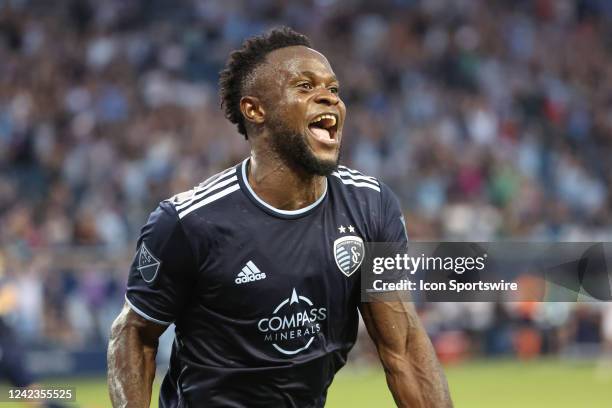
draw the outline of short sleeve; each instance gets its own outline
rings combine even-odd
[[[189,294],[190,282],[195,273],[196,265],[190,244],[179,220],[176,211],[170,202],[164,201],[151,214],[147,222],[143,227],[137,245],[136,253],[130,269],[127,287],[126,300],[132,309],[147,320],[166,325],[173,323]]]
[[[388,186],[381,182],[381,215],[380,228],[377,241],[380,242],[390,242],[407,243],[408,239],[405,224],[405,220],[398,199]]]

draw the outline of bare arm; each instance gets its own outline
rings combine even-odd
[[[152,385],[155,374],[155,357],[157,352],[158,340],[167,327],[149,321],[136,314],[126,303],[112,326],[108,350],[108,380],[110,397],[113,407],[133,407],[138,408],[149,407],[151,399]]]
[[[398,407],[423,408],[447,408],[452,407],[447,381],[433,349],[432,345],[411,303],[401,302],[380,302],[362,303],[360,308],[362,316],[371,337],[377,348],[380,359],[384,368],[389,388]]]

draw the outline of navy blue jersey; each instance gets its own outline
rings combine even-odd
[[[342,166],[326,179],[326,190],[317,201],[303,209],[291,211],[277,209],[267,204],[254,193],[247,181],[248,158],[238,165],[218,174],[192,190],[162,202],[143,227],[130,274],[126,298],[133,310],[145,318],[161,324],[177,324],[170,365],[160,393],[160,407],[320,407],[324,405],[328,388],[335,374],[344,364],[357,336],[360,295],[360,267],[364,254],[364,242],[398,242],[407,240],[398,201],[387,187],[376,179]]]

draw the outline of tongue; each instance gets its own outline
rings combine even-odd
[[[312,126],[310,128],[312,132],[317,138],[322,140],[326,139],[330,139],[330,134],[328,130],[326,129]]]

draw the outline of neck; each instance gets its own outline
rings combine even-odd
[[[323,195],[326,187],[326,177],[308,174],[284,163],[278,156],[269,151],[263,152],[252,149],[247,172],[248,181],[252,189],[260,198],[273,207],[283,210],[298,210],[312,204]]]

